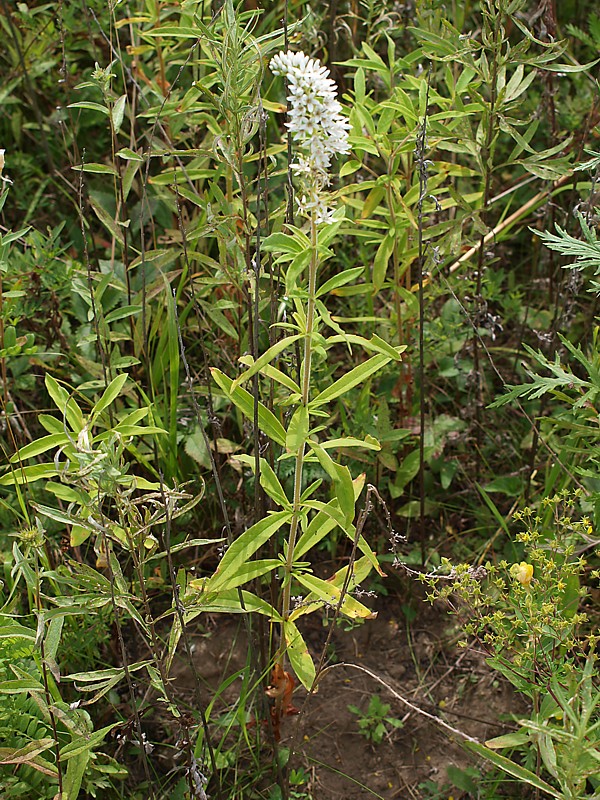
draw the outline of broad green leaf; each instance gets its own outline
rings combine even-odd
[[[123,148],[117,152],[117,155],[124,160],[128,160],[142,162],[144,161],[144,158],[129,148]]]
[[[518,731],[512,733],[501,735],[485,742],[485,746],[491,749],[497,749],[521,747],[522,746],[530,741],[529,735],[523,731]]]
[[[256,551],[263,545],[287,522],[291,519],[291,513],[287,511],[280,511],[269,515],[252,526],[229,546],[213,575],[208,580],[208,586],[211,592],[217,592],[221,587],[225,588],[238,572],[251,558]]]
[[[268,364],[261,369],[261,373],[265,376],[285,386],[295,395],[299,398],[301,393],[301,388],[292,378],[270,364]],[[251,357],[244,357],[244,356],[239,359],[242,363],[250,365],[252,362]]]
[[[81,525],[77,524],[76,525],[72,525],[70,535],[70,547],[77,547],[84,543],[91,535],[92,531],[91,529],[87,529]]]
[[[201,613],[227,612],[234,613],[259,613],[278,622],[282,620],[278,611],[266,601],[246,590],[231,589],[222,591],[211,595],[206,604],[199,608],[192,608],[185,616],[186,624]],[[192,607],[194,602],[192,598]]]
[[[85,737],[78,737],[61,748],[60,753],[61,761],[69,759],[82,753],[87,750],[91,750],[95,747],[102,743],[107,734],[121,723],[117,722],[101,728]]]
[[[291,504],[287,497],[285,491],[276,474],[266,459],[260,458],[260,484],[268,495],[284,509],[291,510]]]
[[[17,622],[6,618],[0,618],[0,639],[11,638],[19,638],[28,640],[33,644],[36,638],[36,631],[21,625]]]
[[[33,506],[37,512],[44,516],[67,525],[71,525],[75,524],[88,529],[91,532],[97,529],[92,525],[87,523],[75,515],[62,510],[58,508],[50,507],[37,503]]]
[[[81,786],[91,755],[90,748],[86,740],[78,737],[76,741],[78,745],[78,750],[77,754],[66,755],[68,759],[66,773],[63,777],[63,789],[62,796],[67,800],[75,800],[79,797]],[[61,753],[61,761],[66,757]]]
[[[105,317],[104,320],[107,325],[111,324],[113,322],[131,317],[141,313],[142,309],[142,305],[126,305],[108,313]]]
[[[44,639],[44,654],[46,662],[55,679],[60,682],[60,673],[59,668],[56,662],[56,658],[61,637],[64,620],[64,616],[56,616],[50,620]]]
[[[298,255],[310,248],[310,241],[306,235],[298,231],[293,235],[281,233],[274,233],[265,238],[262,244],[262,249],[266,251],[273,252],[280,255],[283,254]]]
[[[233,381],[216,368],[212,368],[211,373],[215,381],[225,394],[242,412],[250,420],[254,420],[254,400],[251,394],[241,387],[232,389]],[[286,435],[285,430],[279,421],[271,411],[259,401],[258,408],[258,417],[260,430],[281,446],[285,446]]]
[[[28,679],[18,679],[3,681],[0,682],[0,694],[20,694],[24,692],[45,692],[44,686],[33,678]]]
[[[286,645],[286,651],[292,667],[296,675],[304,687],[309,691],[314,683],[316,672],[315,667],[307,646],[300,632],[295,624],[288,620],[284,624],[284,633]]]
[[[297,560],[319,542],[338,525],[337,521],[328,513],[323,510],[317,513],[313,518],[305,531],[298,540],[294,552],[294,558]],[[332,500],[327,506],[337,505],[337,500]]]
[[[351,370],[314,398],[309,405],[309,410],[317,408],[346,393],[356,386],[362,383],[368,378],[384,366],[390,362],[390,358],[381,354],[377,354],[358,366]]]

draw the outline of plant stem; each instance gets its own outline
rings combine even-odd
[[[291,596],[292,565],[300,517],[303,467],[305,453],[306,441],[304,440],[299,444],[296,456],[293,498],[293,514],[290,526],[290,533],[286,555],[285,572],[283,586],[281,640],[277,660],[279,664],[283,662],[285,651],[285,623],[289,617]],[[312,344],[316,299],[316,283],[318,264],[317,241],[317,225],[314,211],[310,218],[311,255],[309,266],[307,311],[306,316],[306,331],[301,376],[301,405],[306,408],[309,404],[312,351]]]

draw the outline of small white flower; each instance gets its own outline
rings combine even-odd
[[[9,184],[13,182],[9,178],[2,176],[3,169],[5,165],[5,149],[0,149],[0,182],[9,183]]]
[[[315,209],[317,222],[328,222],[331,216],[323,196],[323,189],[330,182],[328,173],[333,155],[347,153],[350,149],[348,138],[349,122],[341,114],[342,107],[338,101],[336,84],[329,76],[329,70],[302,52],[288,52],[275,55],[270,63],[271,71],[286,78],[289,88],[289,119],[286,125],[300,152],[297,162],[291,166],[301,180],[306,194],[299,202],[302,213],[312,213]]]

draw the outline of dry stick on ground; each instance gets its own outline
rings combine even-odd
[[[352,668],[362,672],[368,675],[387,689],[394,698],[398,700],[406,706],[412,711],[425,717],[442,727],[452,734],[460,737],[476,744],[481,744],[476,738],[472,737],[447,723],[440,718],[428,712],[409,701],[393,688],[394,687],[374,672],[364,666],[346,662],[342,662],[325,668],[321,673],[321,678],[327,673],[336,668],[341,667]]]

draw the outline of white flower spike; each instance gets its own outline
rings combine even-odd
[[[296,174],[302,179],[306,193],[299,201],[301,211],[308,214],[316,212],[317,222],[328,222],[331,216],[323,195],[323,189],[330,182],[328,173],[333,155],[348,153],[350,148],[348,137],[349,122],[341,115],[342,108],[337,99],[337,88],[335,82],[330,78],[328,69],[302,52],[288,52],[275,55],[269,64],[274,75],[281,75],[288,81],[289,120],[286,125],[300,152],[298,159],[292,166]]]

